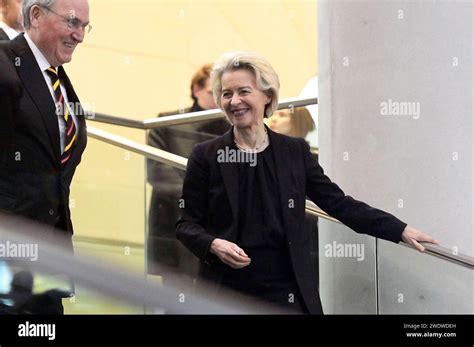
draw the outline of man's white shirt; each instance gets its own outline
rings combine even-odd
[[[49,90],[54,103],[56,106],[56,101],[55,94],[53,88],[51,79],[46,71],[51,65],[31,39],[27,33],[25,33],[25,38],[37,62],[42,73]],[[66,139],[66,127],[64,119],[61,113],[58,117],[58,122],[60,134],[60,138],[61,154],[63,153],[66,145],[65,143]],[[64,98],[65,105],[69,105],[66,89],[61,82],[60,86],[62,94]],[[76,133],[78,128],[77,126],[78,124],[76,117],[74,113],[74,108],[68,107],[76,128]]]
[[[10,40],[13,40],[16,36],[20,35],[18,34],[20,33],[10,27],[6,24],[4,22],[0,21],[0,27],[6,34]]]

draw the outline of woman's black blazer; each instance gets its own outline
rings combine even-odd
[[[314,265],[311,261],[309,235],[303,226],[305,215],[305,202],[306,196],[327,213],[336,218],[355,231],[398,243],[406,224],[392,215],[345,195],[343,191],[325,175],[321,167],[311,154],[308,144],[303,139],[284,136],[268,129],[271,146],[274,155],[280,196],[286,237],[296,279],[303,298],[310,312],[315,314],[322,313]],[[218,151],[233,147],[233,134],[232,129],[222,136],[195,146],[188,162],[181,200],[182,215],[176,224],[177,238],[201,260],[200,276],[218,284],[222,276],[221,270],[224,265],[217,257],[209,252],[211,242],[216,238],[224,239],[235,242],[237,233],[239,191],[237,165],[229,162],[218,162]]]

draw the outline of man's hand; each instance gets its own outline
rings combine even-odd
[[[418,251],[423,252],[424,252],[425,248],[418,242],[417,241],[433,243],[434,244],[438,244],[439,246],[439,241],[433,239],[430,235],[426,234],[419,230],[407,225],[403,232],[401,236],[403,241],[408,244],[413,245]]]
[[[249,265],[251,261],[250,259],[242,249],[235,244],[226,240],[215,238],[211,244],[210,252],[216,255],[221,261],[235,269],[239,269]]]

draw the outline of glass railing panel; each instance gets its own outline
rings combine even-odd
[[[199,263],[198,259],[176,239],[175,230],[175,224],[179,217],[181,212],[179,204],[185,171],[151,160],[146,161],[145,177],[146,185],[145,190],[147,206],[145,224],[147,231],[146,239],[147,249],[147,269],[148,279],[168,287],[172,286],[176,293],[176,300],[180,302],[185,301],[187,296],[192,293],[197,275]],[[193,147],[198,143],[210,140],[224,133],[230,128],[230,124],[224,119],[165,127],[148,131],[147,144],[186,158],[190,156]]]
[[[419,253],[408,248],[380,242],[378,249],[378,266],[379,278],[378,285],[380,314],[474,314],[474,272],[468,267],[457,264],[447,260]]]
[[[144,223],[145,207],[144,184],[143,180],[144,162],[143,156],[121,148],[89,138],[88,148],[81,164],[78,168],[72,187],[70,205],[75,232],[73,240],[76,255],[97,258],[143,274],[145,273],[144,241],[145,227]],[[65,305],[65,314],[87,313],[144,313],[143,306],[135,306],[123,305],[118,301],[110,301],[103,297],[96,297],[87,290],[77,286],[75,300]],[[129,136],[133,138],[133,130]],[[143,132],[141,135],[143,143]]]
[[[131,242],[115,241],[107,241],[76,237],[74,242],[75,252],[76,255],[90,259],[95,259],[119,266],[131,272],[135,272],[139,274],[143,274],[144,268],[144,248],[142,244],[132,244]],[[134,305],[118,299],[111,298],[106,295],[100,294],[83,285],[80,282],[75,285],[75,297],[64,302],[65,310],[65,314],[144,314],[144,309],[143,305]],[[108,274],[104,274],[105,279]]]
[[[325,314],[377,314],[376,259],[375,239],[366,235],[358,234],[346,226],[338,223],[319,218],[319,248],[320,292],[323,308]]]

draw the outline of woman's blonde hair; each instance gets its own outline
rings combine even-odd
[[[283,114],[289,117],[291,126],[291,132],[285,135],[296,137],[305,138],[309,132],[313,131],[316,127],[313,119],[310,113],[306,107],[297,107],[295,108],[278,110],[275,115],[279,114]]]
[[[222,55],[213,65],[211,76],[211,81],[214,99],[219,108],[222,108],[221,100],[222,86],[221,80],[224,73],[230,71],[234,71],[244,69],[251,71],[254,75],[256,79],[256,83],[259,89],[271,98],[271,102],[265,106],[264,117],[270,117],[278,107],[278,100],[280,84],[279,79],[277,74],[269,62],[262,56],[253,52],[230,52]]]

